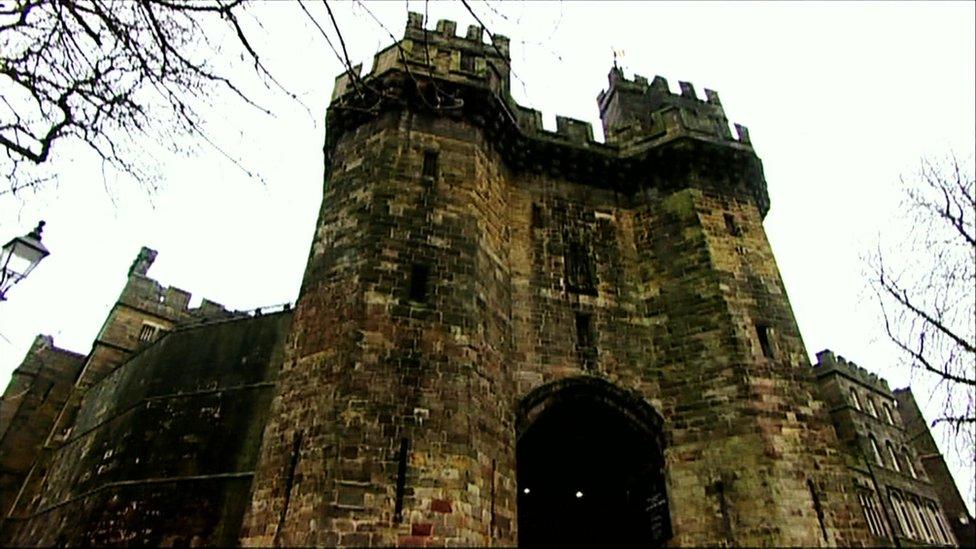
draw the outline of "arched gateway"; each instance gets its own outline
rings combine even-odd
[[[600,546],[648,547],[660,544],[672,536],[664,474],[662,417],[639,396],[595,377],[575,377],[542,386],[525,397],[519,407],[517,421],[518,537],[520,547]]]

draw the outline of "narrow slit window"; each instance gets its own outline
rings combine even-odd
[[[409,299],[413,301],[423,303],[427,301],[428,292],[429,266],[419,264],[415,264],[411,266],[409,293]]]
[[[812,479],[807,479],[807,484],[811,497],[815,513],[816,513],[824,541],[829,541],[829,539],[824,520],[824,514],[820,498],[815,485]]]
[[[291,453],[285,476],[285,484],[283,488],[283,504],[278,519],[277,527],[275,531],[275,541],[274,545],[277,546],[280,533],[284,525],[288,511],[293,488],[296,470],[301,457],[301,449],[303,438],[303,432],[300,431],[293,434]]]
[[[763,356],[767,358],[774,358],[774,351],[772,343],[772,333],[773,331],[771,327],[766,325],[757,325],[756,329]]]
[[[576,342],[577,350],[583,369],[591,369],[595,361],[595,357],[596,351],[594,343],[592,324],[592,315],[587,313],[575,313]]]
[[[422,173],[423,177],[437,180],[438,170],[438,152],[429,150],[424,152]]]
[[[860,402],[855,389],[851,387],[850,392],[851,400],[854,408],[860,411],[861,407]]]
[[[394,515],[394,522],[399,524],[402,520],[402,514],[403,510],[407,465],[407,461],[409,446],[409,439],[403,438],[400,442],[397,461],[398,465],[397,469],[396,492]]]

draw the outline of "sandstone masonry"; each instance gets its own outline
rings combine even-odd
[[[3,486],[21,484],[0,530],[0,542],[22,544],[232,544],[255,546],[804,546],[955,545],[945,517],[949,491],[906,435],[887,385],[828,352],[811,368],[761,221],[770,207],[762,167],[743,126],[730,127],[717,93],[682,82],[676,95],[663,78],[627,77],[615,66],[598,98],[605,140],[597,142],[588,123],[557,116],[557,131],[544,130],[541,115],[510,98],[509,39],[473,26],[461,37],[450,20],[425,30],[420,14],[410,14],[403,39],[378,53],[369,75],[357,68],[338,77],[327,116],[323,201],[295,311],[246,316],[209,303],[189,310],[187,292],[163,288],[145,275],[155,253],[144,249],[130,271],[127,285],[80,370],[75,356],[64,364],[80,372],[58,415],[24,412],[47,439]],[[891,463],[872,455],[871,436],[892,446]],[[878,406],[873,415],[851,408],[854,393]],[[3,422],[15,415],[4,397]]]

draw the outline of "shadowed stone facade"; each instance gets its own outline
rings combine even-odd
[[[251,317],[218,309],[195,325],[185,292],[169,294],[144,275],[154,253],[141,254],[70,398],[3,525],[0,540],[7,543],[204,544],[355,546],[734,546],[870,546],[889,542],[873,533],[861,498],[864,473],[852,457],[853,417],[837,415],[819,368],[811,368],[761,221],[770,207],[762,167],[742,126],[732,135],[717,93],[707,89],[703,100],[687,82],[674,95],[663,78],[629,80],[615,67],[598,99],[606,140],[598,143],[585,122],[559,117],[555,133],[542,128],[541,113],[520,106],[510,97],[508,39],[471,27],[462,38],[449,20],[425,31],[419,14],[410,14],[403,40],[378,53],[370,73],[339,76],[328,113],[323,204],[295,311]],[[918,496],[939,497],[926,482],[914,483]],[[138,344],[147,322],[162,332]]]

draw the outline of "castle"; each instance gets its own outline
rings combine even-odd
[[[128,282],[87,356],[65,351],[41,335],[13,376],[0,407],[0,543],[26,545],[70,544],[400,546],[801,546],[954,545],[972,543],[972,522],[909,390],[891,392],[884,381],[826,350],[810,365],[761,222],[770,207],[761,163],[742,125],[732,135],[718,95],[683,82],[675,95],[663,78],[627,80],[616,66],[598,99],[606,140],[597,142],[589,124],[559,116],[555,133],[543,128],[540,113],[517,105],[510,95],[509,40],[472,26],[462,38],[449,20],[427,31],[419,14],[410,14],[403,39],[378,53],[369,75],[357,68],[338,77],[327,117],[324,199],[297,304],[243,313],[209,302],[190,309],[188,292],[162,287],[147,275],[156,253],[144,248],[128,273]]]

